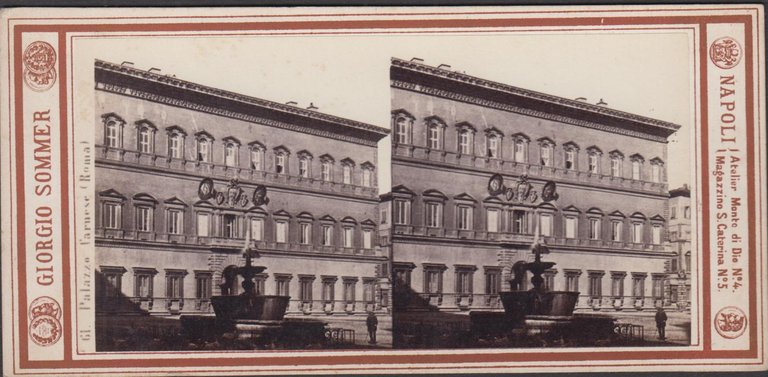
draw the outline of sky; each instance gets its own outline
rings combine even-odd
[[[390,121],[389,65],[391,57],[406,59],[417,57],[429,65],[449,64],[451,68],[473,76],[567,98],[586,97],[591,104],[603,99],[611,108],[679,124],[682,128],[669,140],[668,179],[670,189],[692,181],[690,163],[690,130],[693,124],[692,43],[684,32],[584,32],[451,34],[429,35],[288,36],[208,37],[195,36],[175,37],[123,37],[76,40],[75,51],[79,64],[93,64],[93,58],[119,63],[130,60],[139,69],[157,68],[180,79],[278,102],[296,101],[302,108],[314,104],[323,112],[388,128]],[[388,139],[382,145],[378,166],[385,167],[389,157]],[[388,192],[388,169],[380,168],[380,191]]]

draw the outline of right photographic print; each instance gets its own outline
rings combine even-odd
[[[601,61],[577,55],[570,62],[567,54],[581,50],[578,46],[564,46],[558,70],[546,71],[556,65],[545,56],[538,68],[523,46],[521,58],[503,62],[492,59],[473,60],[461,55],[456,63],[421,57],[392,57],[390,66],[392,133],[392,190],[382,198],[391,219],[394,348],[412,349],[479,348],[687,346],[691,344],[691,215],[692,207],[688,117],[691,112],[687,71],[672,72],[678,81],[650,73],[659,67],[657,57],[649,57],[645,71],[642,60],[621,67],[632,56],[607,56]],[[648,48],[648,36],[635,39]],[[586,44],[580,52],[589,55]]]

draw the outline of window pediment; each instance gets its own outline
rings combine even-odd
[[[600,155],[603,153],[601,149],[595,146],[591,146],[587,148],[587,152],[590,154]]]
[[[348,158],[345,158],[340,161],[340,162],[342,165],[346,165],[352,167],[356,166],[355,165],[355,163],[352,159]]]
[[[477,132],[476,128],[470,123],[465,121],[456,124],[456,128],[460,131],[469,131],[473,133],[473,134]]]
[[[612,217],[621,218],[625,218],[626,216],[621,212],[617,210],[612,212],[609,215]]]
[[[402,118],[400,117],[405,118],[411,121],[415,120],[415,118],[412,114],[407,111],[403,109],[398,109],[393,111],[392,112],[392,118],[395,119]]]
[[[462,193],[457,195],[452,198],[456,201],[464,202],[469,203],[476,203],[477,201],[475,198],[470,195],[466,193]]]
[[[154,123],[146,119],[142,119],[135,122],[134,123],[138,129],[141,129],[146,128],[154,132],[155,130],[156,132],[157,128]]]
[[[426,199],[440,200],[443,201],[447,200],[448,198],[445,194],[438,190],[432,189],[430,189],[423,192],[422,195]]]
[[[194,134],[197,139],[202,139],[210,141],[214,141],[215,139],[211,134],[204,130],[200,130],[202,131],[197,132]]]
[[[586,211],[587,214],[598,215],[602,216],[603,215],[603,211],[598,208],[594,207],[592,207]]]
[[[307,220],[314,220],[314,216],[311,213],[307,212],[302,212],[297,215],[297,218]]]
[[[646,218],[647,217],[643,214],[639,212],[634,212],[630,217],[634,219],[640,219],[645,220]]]
[[[299,158],[308,159],[312,159],[313,157],[312,153],[306,150],[302,150],[296,153]]]
[[[655,157],[650,160],[651,165],[652,164],[657,165],[664,165],[664,163],[662,159],[658,157]]]
[[[666,221],[664,217],[658,214],[657,214],[650,218],[651,221],[660,222],[664,222]]]
[[[565,212],[576,213],[581,213],[581,210],[574,206],[575,205],[571,205],[566,207],[561,211]]]
[[[547,137],[542,137],[538,139],[537,140],[541,146],[554,146],[556,145],[554,141],[551,139]]]
[[[357,224],[357,221],[353,218],[349,216],[345,217],[341,220],[342,223],[351,224]]]
[[[579,145],[574,142],[573,142],[570,141],[563,144],[563,148],[567,150],[578,150],[580,149]]]
[[[613,150],[609,152],[609,154],[611,158],[617,158],[622,159],[624,158],[624,154],[621,151],[617,150]]]
[[[286,218],[291,218],[292,216],[287,211],[283,210],[279,210],[273,213],[274,218],[275,217]]]
[[[222,141],[226,144],[232,143],[238,146],[242,145],[241,144],[240,140],[232,136],[228,136],[222,139]]]
[[[179,126],[177,125],[173,125],[165,128],[166,131],[169,135],[178,134],[185,136],[187,136],[187,134],[185,130]]]
[[[433,115],[425,118],[424,121],[428,126],[438,126],[442,128],[446,128],[447,124],[443,119],[437,116]]]
[[[133,196],[133,201],[139,201],[150,202],[154,204],[158,203],[157,199],[154,197],[146,193],[139,193]]]
[[[376,225],[376,224],[373,220],[369,219],[367,219],[363,221],[362,220],[361,225],[369,227],[375,227]]]
[[[251,148],[251,149],[260,150],[262,151],[266,149],[266,146],[260,142],[258,141],[253,141],[248,144]]]
[[[121,117],[112,111],[111,113],[103,114],[101,117],[104,123],[109,123],[107,122],[113,121],[118,123],[122,125],[126,124],[126,121]]]
[[[518,140],[526,142],[530,142],[531,138],[524,133],[519,132],[511,135],[511,139],[512,138],[517,141]]]
[[[282,145],[281,145],[274,148],[273,147],[273,151],[277,154],[291,155],[290,154],[290,150],[286,147]]]
[[[503,133],[497,128],[495,127],[485,128],[484,132],[486,135],[487,136],[495,136],[501,138],[503,138]]]
[[[630,160],[639,162],[643,162],[644,160],[643,156],[637,153],[630,156]]]
[[[402,197],[404,196],[411,197],[415,196],[415,193],[404,185],[399,185],[392,188],[392,192],[393,196],[398,196]]]
[[[99,192],[99,196],[104,197],[112,198],[121,200],[125,200],[127,198],[126,197],[117,191],[113,189],[110,189]]]
[[[193,204],[194,207],[211,208],[209,209],[215,208],[209,201],[205,200],[199,200]]]
[[[319,157],[319,159],[323,162],[328,162],[332,163],[336,161],[335,160],[330,154],[324,154]]]
[[[336,221],[332,216],[328,215],[323,215],[319,220],[324,222],[335,223]]]
[[[363,163],[362,163],[360,167],[363,169],[372,170],[376,169],[375,168],[375,165],[368,161],[367,161]]]
[[[177,197],[174,196],[174,197],[168,199],[164,201],[164,204],[169,205],[174,205],[187,207],[186,203]]]

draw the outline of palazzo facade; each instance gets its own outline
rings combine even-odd
[[[211,312],[210,297],[221,293],[222,275],[227,268],[244,265],[243,249],[246,245],[259,251],[253,264],[267,267],[256,279],[257,289],[262,294],[291,296],[287,316],[362,315],[369,311],[388,313],[390,306],[388,251],[378,244],[377,142],[389,134],[389,130],[288,104],[282,104],[203,86],[159,73],[96,60],[95,67],[97,116],[95,121],[97,222],[96,248],[99,279],[97,285],[97,315],[139,313],[165,315]],[[256,187],[267,187],[268,204],[253,206]],[[200,185],[207,178],[212,185]]]
[[[551,252],[542,259],[557,263],[544,277],[548,289],[581,292],[577,310],[638,312],[669,304],[665,299],[668,264],[673,255],[666,242],[668,188],[666,182],[667,138],[681,126],[581,101],[562,98],[494,82],[446,69],[394,58],[391,65],[392,119],[392,192],[384,196],[387,204],[384,221],[390,221],[392,250],[395,311],[439,310],[443,311],[502,310],[498,292],[508,290],[514,263],[534,260],[530,250],[536,233]],[[531,184],[531,193],[509,197],[489,194],[489,178],[496,173],[501,174],[507,187]],[[545,182],[555,182],[559,198],[547,203],[539,200]]]

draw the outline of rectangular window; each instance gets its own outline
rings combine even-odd
[[[410,212],[411,202],[404,200],[395,200],[394,205],[394,223],[400,225],[408,225],[410,222]]]
[[[151,232],[153,223],[153,212],[154,208],[150,207],[142,206],[137,206],[136,209],[136,230],[140,232]]]
[[[106,272],[102,271],[105,278],[104,297],[109,298],[118,298],[121,294],[121,290],[122,274],[120,273]]]
[[[169,141],[170,143],[169,147],[170,157],[179,159],[183,158],[183,150],[182,135],[175,134],[170,137]]]
[[[203,162],[210,162],[210,153],[209,149],[210,145],[208,141],[203,139],[199,140],[198,141],[198,161]]]
[[[570,170],[575,169],[575,165],[576,161],[575,157],[576,155],[575,150],[571,149],[567,149],[565,153],[565,168]]]
[[[488,157],[491,158],[498,158],[499,156],[499,152],[498,154],[499,148],[499,141],[498,137],[494,136],[491,136],[488,140]]]
[[[363,248],[366,249],[371,249],[372,247],[372,233],[374,233],[370,230],[363,230]]]
[[[166,297],[170,299],[179,299],[183,298],[183,274],[172,273],[174,274],[167,274],[166,279]]]
[[[252,218],[250,223],[251,227],[250,232],[251,230],[251,238],[256,241],[262,241],[264,232],[264,219],[260,218]]]
[[[431,126],[429,129],[428,133],[429,147],[431,149],[441,149],[440,142],[440,131],[438,126]]]
[[[300,243],[305,245],[311,243],[311,224],[309,223],[300,223]]]
[[[312,289],[312,284],[314,279],[305,277],[300,278],[300,292],[299,298],[302,303],[307,303],[312,301],[313,294]]]
[[[425,281],[426,285],[425,289],[426,293],[433,294],[437,294],[442,293],[442,286],[441,288],[442,282],[442,272],[438,270],[425,270]]]
[[[139,133],[139,152],[144,153],[152,153],[152,145],[151,140],[152,132],[146,128],[142,128]]]
[[[643,243],[643,224],[641,223],[632,223],[630,230],[631,230],[631,238],[633,243]]]
[[[251,152],[251,169],[260,171],[263,169],[262,152],[260,149],[252,149]]]
[[[495,295],[499,294],[501,286],[501,275],[499,270],[487,270],[485,274],[485,294],[491,295]]]
[[[210,215],[207,213],[197,213],[197,237],[208,237],[210,234]]]
[[[409,138],[409,134],[410,134],[409,130],[408,121],[403,118],[399,118],[396,123],[397,139],[398,144],[410,144]]]
[[[550,237],[552,236],[552,220],[553,218],[551,214],[541,214],[540,217],[540,234],[541,236]]]
[[[577,238],[577,218],[575,217],[566,217],[565,220],[565,234],[566,238],[571,238],[569,239]]]
[[[468,206],[458,206],[458,218],[457,225],[458,229],[463,230],[473,230],[473,208]]]
[[[664,281],[663,277],[659,276],[653,276],[652,283],[652,292],[654,299],[659,299],[663,298],[664,290]]]
[[[589,172],[595,174],[599,173],[598,172],[598,155],[596,154],[590,154],[589,157]]]
[[[541,148],[541,165],[546,166],[551,166],[551,147],[548,145],[543,145]]]
[[[275,225],[276,237],[276,242],[279,243],[286,243],[287,241],[288,229],[288,225],[287,221],[281,220],[277,221],[276,221]]]
[[[426,216],[425,226],[435,228],[442,226],[442,204],[434,202],[427,202],[425,205]]]
[[[595,218],[591,218],[589,219],[590,229],[589,227],[590,235],[590,239],[595,240],[597,240],[601,238],[600,225],[600,219]]]
[[[471,139],[470,132],[465,130],[466,131],[460,131],[459,136],[459,153],[462,154],[470,154],[471,152]]]
[[[624,281],[625,275],[621,274],[612,274],[612,284],[611,293],[614,298],[619,298],[624,297]]]
[[[565,274],[565,287],[566,291],[573,292],[579,292],[579,281],[580,273],[576,272],[567,271]]]
[[[375,280],[371,279],[364,279],[363,284],[363,301],[366,303],[371,303],[375,302]]]
[[[348,248],[352,248],[353,244],[354,228],[350,227],[344,227],[343,230],[344,242],[343,247]]]
[[[331,246],[333,243],[333,227],[330,225],[323,225],[322,228],[322,245],[327,246]]]
[[[299,174],[301,177],[308,178],[310,173],[309,170],[309,160],[305,158],[303,158],[299,160]]]
[[[323,279],[322,284],[322,299],[324,303],[332,303],[335,299],[335,279]]]
[[[238,238],[239,235],[237,223],[237,215],[228,214],[223,216],[223,237],[230,238]]]
[[[676,207],[674,206],[673,205],[670,209],[670,219],[676,219],[677,215]]]
[[[528,232],[527,227],[527,212],[522,210],[514,210],[512,213],[512,232],[516,234],[525,234]]]
[[[661,239],[662,227],[659,225],[654,225],[652,229],[652,240],[653,244],[658,245],[662,244],[661,243]]]
[[[327,182],[331,181],[331,166],[330,162],[323,162],[321,166],[322,172],[322,180]]]
[[[122,224],[121,220],[122,218],[121,211],[122,205],[115,203],[103,203],[103,227],[109,229],[117,229],[121,228]]]
[[[640,180],[641,178],[641,163],[638,161],[632,161],[632,179],[635,180]]]
[[[525,150],[526,149],[526,145],[524,141],[522,140],[517,140],[515,144],[515,161],[518,162],[527,162]]]
[[[136,297],[145,298],[152,298],[153,290],[153,275],[149,273],[137,273],[135,276],[135,291]]]
[[[621,175],[621,159],[615,157],[611,159],[611,175],[614,177],[620,177]]]
[[[592,298],[602,298],[602,274],[595,273],[589,275],[589,296]]]
[[[225,148],[225,165],[228,166],[232,167],[236,166],[237,162],[237,148],[235,145],[231,144],[227,144]]]
[[[119,133],[120,127],[115,121],[111,121],[107,123],[106,132],[106,142],[108,147],[116,148],[120,147]]]
[[[652,167],[652,182],[657,183],[661,182],[661,166],[657,164],[653,164]]]
[[[279,296],[289,296],[289,290],[290,276],[278,275],[275,277],[276,289],[275,294]]]
[[[472,277],[473,273],[469,270],[457,270],[456,273],[456,293],[461,295],[465,295],[472,294]]]
[[[622,239],[622,222],[617,220],[615,220],[611,222],[611,240],[614,241],[621,241]]]
[[[211,274],[205,273],[199,273],[195,275],[196,285],[196,299],[206,300],[212,296]]]
[[[488,209],[486,213],[487,223],[487,231],[495,233],[499,231],[499,211],[496,209]]]
[[[543,278],[544,278],[544,286],[545,290],[554,290],[555,286],[555,276],[556,272],[552,271],[545,271]]]
[[[364,187],[371,187],[372,185],[371,179],[372,175],[372,171],[368,169],[363,169],[362,174],[363,174],[363,178],[362,183]]]
[[[684,218],[686,219],[690,219],[690,207],[688,206],[687,205],[684,209]]]
[[[168,221],[167,226],[167,232],[170,234],[183,234],[183,212],[178,209],[169,209],[167,212],[168,217],[167,220]]]
[[[343,183],[346,184],[352,184],[352,169],[349,165],[344,165],[343,168]]]
[[[633,275],[632,279],[633,281],[632,290],[633,288],[633,297],[638,298],[643,298],[645,291],[645,279],[646,279],[645,275]]]
[[[344,299],[345,303],[350,303],[350,304],[355,302],[356,281],[352,279],[346,279],[343,281]]]
[[[275,162],[275,170],[277,174],[286,174],[286,156],[281,153],[276,155]]]

